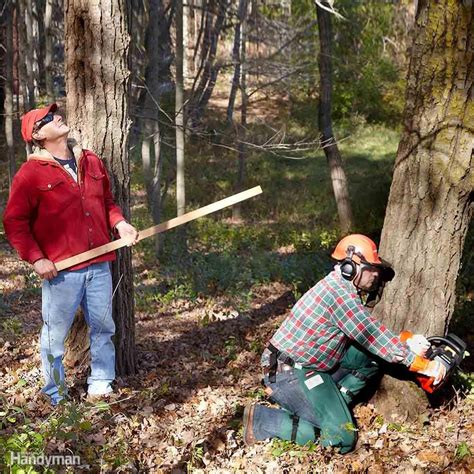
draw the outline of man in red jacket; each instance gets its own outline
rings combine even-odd
[[[23,260],[28,261],[43,280],[42,291],[42,308],[43,326],[41,334],[41,355],[45,385],[42,391],[49,396],[53,406],[65,398],[67,392],[62,361],[64,350],[64,342],[72,324],[77,308],[81,306],[90,329],[91,372],[88,381],[88,394],[94,396],[106,395],[112,391],[111,384],[115,377],[115,353],[112,339],[115,329],[112,313],[112,287],[109,261],[115,260],[115,254],[111,252],[58,273],[53,263],[110,242],[112,230],[135,243],[138,236],[137,230],[126,221],[119,207],[114,202],[105,165],[93,152],[81,148],[72,140],[68,140],[69,128],[60,115],[55,114],[58,105],[52,104],[46,107],[32,110],[22,117],[22,135],[25,141],[33,145],[34,150],[15,176],[3,220],[7,238]]]

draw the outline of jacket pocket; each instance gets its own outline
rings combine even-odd
[[[103,181],[106,175],[98,171],[87,171],[86,176],[86,193],[92,196],[103,197],[104,192],[103,191]]]
[[[106,175],[100,172],[88,171],[87,174],[95,180],[98,181],[98,180],[102,180],[105,176]]]
[[[50,191],[54,190],[57,186],[63,182],[63,179],[57,179],[59,180],[54,180],[43,184],[37,185],[37,189],[41,191]]]
[[[39,207],[38,208],[39,218],[47,220],[49,217],[54,216],[56,217],[64,212],[69,208],[70,195],[67,191],[67,187],[64,184],[64,179],[54,179],[56,180],[46,181],[36,185]]]

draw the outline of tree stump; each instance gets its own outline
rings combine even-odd
[[[65,345],[64,365],[70,368],[82,366],[89,366],[90,360],[90,355],[89,351],[90,347],[89,331],[81,308],[76,314],[74,321],[69,334],[66,340]]]
[[[414,382],[403,380],[399,380],[386,374],[381,382],[380,386],[371,401],[374,405],[376,409],[384,418],[387,422],[404,421],[408,420],[413,421],[419,419],[420,415],[426,412],[429,406],[429,403],[425,393]]]

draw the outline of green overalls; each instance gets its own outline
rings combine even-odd
[[[377,363],[368,355],[352,345],[345,354],[337,371],[332,374],[302,367],[297,365],[292,369],[297,378],[299,387],[304,397],[311,407],[317,420],[317,426],[298,416],[298,403],[286,400],[281,403],[284,398],[285,384],[278,384],[278,374],[275,375],[275,383],[271,382],[271,374],[264,379],[264,384],[276,392],[271,397],[287,411],[287,416],[279,416],[281,420],[277,436],[285,440],[290,440],[302,445],[310,441],[318,441],[323,446],[333,446],[341,448],[341,453],[347,453],[354,448],[357,438],[357,432],[349,406],[357,395],[366,387],[368,381],[378,373],[379,368]]]

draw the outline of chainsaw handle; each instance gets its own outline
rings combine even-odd
[[[420,375],[417,378],[418,381],[423,390],[430,394],[433,393],[438,386],[434,387],[434,380],[436,380],[432,377],[428,377]]]
[[[429,342],[438,346],[442,344],[449,345],[447,346],[453,345],[462,352],[464,352],[465,348],[465,343],[459,338],[453,334],[449,334],[449,337],[437,336],[428,337],[427,339]]]

